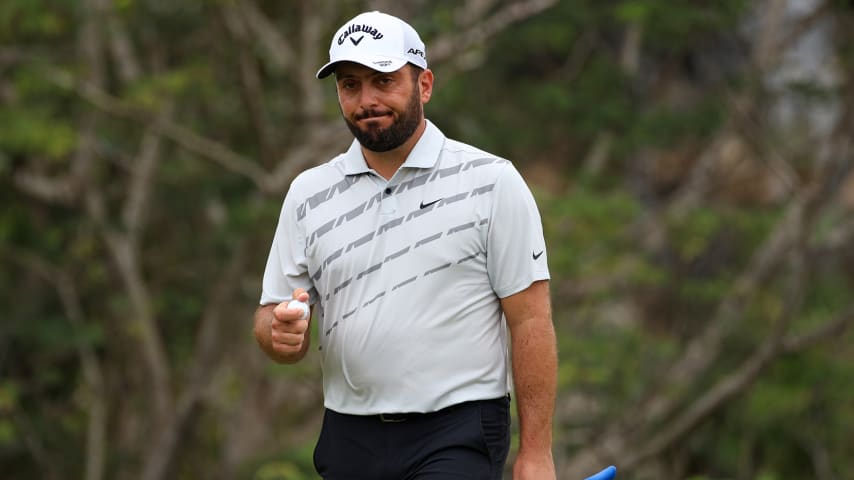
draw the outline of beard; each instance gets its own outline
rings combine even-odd
[[[346,124],[353,135],[364,148],[376,152],[385,152],[395,149],[407,141],[417,129],[423,117],[423,108],[416,88],[409,100],[405,110],[398,116],[388,128],[382,128],[374,126],[369,126],[363,131],[355,122],[367,118],[383,116],[389,112],[374,110],[365,110],[354,116],[354,121],[344,118]]]

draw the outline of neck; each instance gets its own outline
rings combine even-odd
[[[387,180],[391,179],[394,174],[406,160],[414,147],[426,129],[426,122],[423,118],[420,125],[410,137],[401,145],[391,150],[384,152],[377,152],[369,150],[363,147],[361,149],[368,166],[374,170]]]

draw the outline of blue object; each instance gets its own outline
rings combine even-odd
[[[610,466],[605,469],[594,475],[584,480],[611,480],[615,478],[616,473],[616,469],[614,466]]]

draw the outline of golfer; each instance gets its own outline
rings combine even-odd
[[[550,309],[546,248],[538,208],[524,180],[509,161],[447,137],[424,116],[424,107],[433,93],[434,76],[428,66],[426,49],[417,32],[400,18],[368,11],[345,23],[332,37],[329,62],[318,71],[317,78],[334,77],[342,117],[355,138],[349,149],[326,163],[301,173],[293,182],[285,198],[267,262],[254,332],[262,350],[278,363],[294,363],[303,359],[310,345],[310,328],[301,308],[287,308],[293,299],[310,304],[322,364],[325,416],[313,457],[318,473],[326,480],[501,479],[510,444],[510,389],[517,405],[520,439],[513,471],[516,480],[546,480],[556,478],[552,453],[552,420],[555,398],[557,354]]]

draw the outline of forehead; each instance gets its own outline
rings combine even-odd
[[[337,64],[334,71],[336,78],[350,78],[354,77],[361,78],[365,78],[378,75],[398,75],[402,73],[406,67],[406,65],[397,71],[389,72],[382,72],[354,62],[342,62]]]

